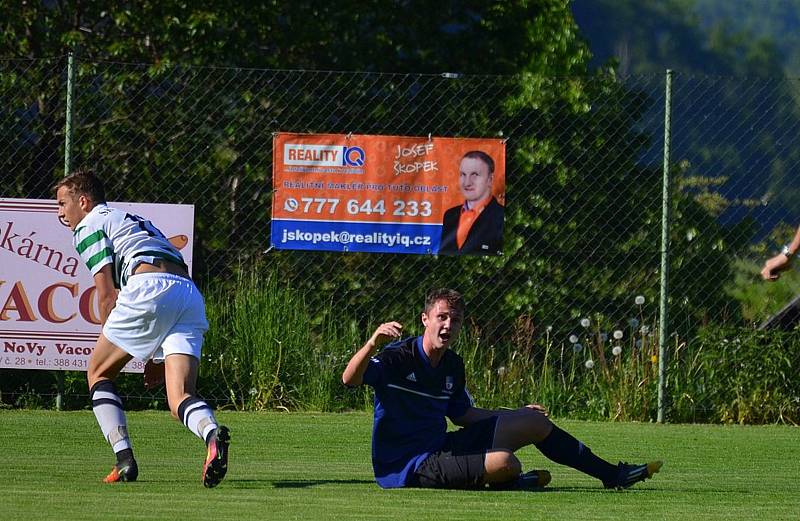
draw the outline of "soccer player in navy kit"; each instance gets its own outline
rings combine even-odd
[[[196,395],[196,381],[204,333],[208,327],[203,299],[190,277],[181,254],[150,221],[106,205],[104,187],[100,180],[89,171],[79,171],[60,180],[55,187],[59,219],[73,231],[73,244],[94,277],[103,328],[91,355],[87,375],[93,410],[102,432],[114,451],[117,461],[104,482],[137,481],[138,469],[129,437],[123,406],[113,381],[126,363],[135,357],[144,361],[163,358],[167,396],[172,415],[206,443],[207,454],[202,473],[203,485],[214,488],[227,473],[229,430],[224,426],[218,425],[210,407]]]
[[[351,387],[367,383],[375,389],[375,406],[372,445],[372,462],[377,483],[384,488],[411,487],[464,489],[496,488],[501,489],[530,489],[547,485],[551,475],[542,469],[524,473],[514,451],[532,444],[551,460],[574,468],[600,480],[606,488],[627,488],[659,471],[662,462],[634,465],[621,462],[614,465],[594,455],[590,449],[551,422],[540,405],[533,404],[514,410],[489,410],[475,407],[466,389],[464,366],[461,357],[448,348],[457,338],[464,316],[464,300],[457,291],[437,288],[428,294],[421,318],[425,328],[422,336],[395,341],[376,354],[377,349],[389,340],[401,338],[403,326],[397,322],[387,322],[380,325],[366,343],[350,360],[342,376],[343,383]],[[446,417],[462,428],[447,433]]]

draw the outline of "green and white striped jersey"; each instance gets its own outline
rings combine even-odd
[[[150,221],[104,204],[98,204],[81,220],[73,233],[73,244],[93,276],[105,265],[111,264],[116,288],[123,287],[137,265],[143,262],[151,263],[163,259],[186,267],[182,255]]]

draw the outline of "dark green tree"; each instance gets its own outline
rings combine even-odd
[[[374,313],[411,315],[413,320],[426,287],[455,284],[466,292],[479,325],[491,332],[509,333],[519,315],[534,316],[534,325],[567,325],[588,314],[605,326],[625,315],[634,294],[645,293],[653,303],[657,290],[659,218],[658,170],[652,161],[642,167],[641,156],[656,157],[659,144],[652,129],[659,102],[660,78],[625,82],[610,69],[588,70],[590,52],[575,23],[567,0],[488,2],[460,0],[381,1],[367,9],[359,2],[304,1],[251,4],[236,2],[122,2],[109,9],[96,3],[30,2],[19,6],[1,5],[0,59],[9,71],[21,60],[37,74],[3,74],[3,133],[13,143],[24,143],[19,125],[29,113],[36,140],[22,147],[26,159],[3,170],[4,195],[37,196],[60,175],[64,104],[64,54],[75,50],[79,65],[74,163],[94,165],[110,182],[109,191],[119,199],[196,204],[196,272],[202,281],[231,279],[231,271],[256,261],[279,272],[315,297],[309,304],[320,308],[327,302],[342,316],[368,321]],[[508,138],[508,202],[505,256],[494,258],[457,258],[285,252],[262,254],[268,247],[272,134],[277,131],[495,137]],[[42,66],[45,56],[57,61],[57,75]],[[711,226],[702,212],[691,219]],[[328,70],[365,71],[346,75]]]

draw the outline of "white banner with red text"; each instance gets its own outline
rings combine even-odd
[[[52,200],[14,199],[0,199],[0,368],[21,369],[69,370],[86,371],[88,362],[101,328],[93,278],[72,245],[72,232],[58,221],[56,201]],[[107,203],[111,206],[148,218],[180,250],[191,272],[192,261],[194,205],[135,203]],[[124,367],[125,372],[144,372],[144,361],[134,359]]]

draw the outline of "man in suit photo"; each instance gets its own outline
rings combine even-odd
[[[502,250],[504,208],[492,194],[495,165],[493,160],[487,153],[477,150],[467,152],[462,158],[459,167],[459,186],[464,199],[463,203],[447,210],[444,214],[439,251],[440,254],[453,255],[465,254],[492,255],[500,254]]]

